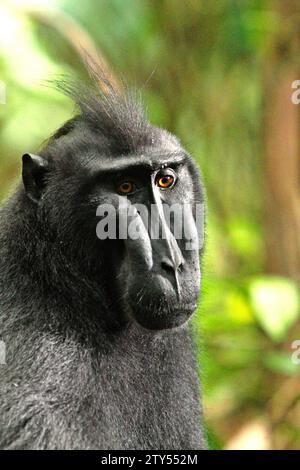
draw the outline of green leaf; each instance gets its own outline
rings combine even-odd
[[[277,277],[259,277],[250,283],[250,293],[251,301],[255,316],[257,321],[270,338],[276,342],[284,340],[290,328],[295,322],[299,316],[299,293],[296,284],[289,279]]]
[[[282,374],[291,375],[295,375],[300,374],[300,365],[293,363],[291,356],[292,356],[292,351],[290,354],[283,352],[275,351],[277,352],[272,352],[268,353],[264,359],[264,364],[271,370],[278,373]]]

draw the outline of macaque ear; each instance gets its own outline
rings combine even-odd
[[[30,199],[35,202],[38,202],[42,194],[46,181],[46,175],[48,171],[48,162],[43,158],[37,155],[27,153],[22,156],[23,167],[22,170],[22,175],[24,187],[27,194]]]

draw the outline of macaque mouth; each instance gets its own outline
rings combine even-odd
[[[144,282],[132,283],[131,288],[129,285],[127,300],[130,310],[130,317],[136,322],[146,329],[155,330],[170,329],[181,325],[188,321],[197,308],[198,294],[198,286],[195,284],[193,291],[190,287],[187,293],[186,279],[178,280],[178,285],[175,280],[174,276],[158,274],[151,274]]]
[[[144,306],[139,312],[133,307],[131,307],[130,314],[131,319],[146,330],[162,330],[178,328],[186,324],[197,309],[197,304],[183,303],[176,306],[167,304],[166,306],[161,306],[158,304],[156,308],[148,309]]]

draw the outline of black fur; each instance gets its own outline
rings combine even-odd
[[[188,324],[175,328],[149,331],[141,327],[128,313],[128,300],[119,279],[128,262],[122,247],[113,240],[102,242],[95,238],[95,185],[104,161],[117,166],[119,161],[139,161],[140,155],[165,154],[169,157],[183,151],[177,139],[165,131],[150,125],[137,102],[129,97],[122,99],[104,79],[108,93],[101,93],[96,85],[91,89],[60,83],[60,87],[80,105],[80,113],[55,133],[40,154],[48,165],[42,176],[40,202],[29,198],[22,183],[0,211],[0,334],[7,347],[6,365],[0,365],[0,448],[5,449],[196,449],[205,447],[199,398],[200,394],[194,349]],[[188,179],[189,193],[195,203],[203,199],[197,171],[187,154],[183,171]],[[154,301],[141,306],[142,312],[159,309],[151,283],[143,293]],[[163,315],[173,315],[173,309],[163,302]],[[186,282],[185,290],[189,296],[193,281]],[[143,275],[136,266],[136,274],[140,283]]]

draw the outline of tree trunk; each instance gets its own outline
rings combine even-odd
[[[299,107],[291,102],[291,97],[293,90],[291,86],[294,80],[299,79],[300,75],[294,62],[299,58],[297,30],[293,30],[291,18],[295,18],[295,13],[300,11],[299,5],[295,0],[287,1],[280,0],[277,4],[277,12],[282,22],[282,27],[273,37],[272,54],[266,67],[265,82],[265,119],[264,123],[265,153],[265,179],[266,201],[265,227],[266,231],[266,267],[268,272],[289,277],[299,282],[300,278],[300,198],[299,171],[300,167],[299,150]]]

